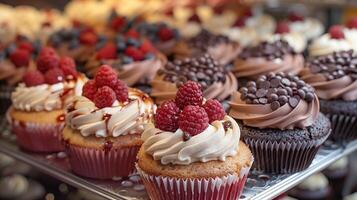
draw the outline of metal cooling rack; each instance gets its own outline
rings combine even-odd
[[[67,158],[64,152],[53,154],[35,154],[23,151],[18,148],[16,144],[16,137],[11,133],[5,119],[0,121],[0,129],[2,132],[0,135],[0,151],[28,164],[41,171],[73,186],[90,191],[108,199],[120,199],[129,200],[148,199],[143,185],[140,183],[138,174],[127,178],[115,178],[109,181],[101,181],[83,178],[71,173]],[[319,151],[313,162],[309,168],[299,173],[282,175],[275,175],[265,174],[258,171],[251,171],[246,183],[241,199],[248,200],[260,200],[271,199],[290,189],[302,181],[309,176],[325,168],[338,159],[351,153],[357,149],[357,141],[341,144],[332,143],[328,141]]]

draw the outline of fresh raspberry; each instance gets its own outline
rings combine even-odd
[[[116,95],[116,99],[120,102],[126,102],[128,99],[128,88],[125,82],[122,81],[118,79],[116,85],[113,87],[112,88],[114,91]]]
[[[179,116],[179,122],[178,120],[179,127],[183,132],[188,134],[192,136],[194,136],[200,133],[206,129],[208,127],[209,123],[209,119],[207,114],[203,107],[199,107],[201,106],[187,105],[182,111]]]
[[[126,23],[126,21],[125,17],[117,16],[116,17],[112,19],[110,23],[110,27],[114,30],[117,31],[121,30]]]
[[[155,117],[155,127],[163,131],[167,131],[174,132],[178,129],[178,119],[180,111],[180,110],[177,106],[174,101],[170,100],[171,101],[165,101],[157,110]]]
[[[190,105],[202,105],[203,98],[203,94],[201,89],[201,85],[196,82],[190,81],[189,81],[179,88],[177,94],[176,92],[176,97],[175,101],[179,108],[183,109],[185,106]]]
[[[245,17],[241,17],[239,18],[235,21],[235,22],[233,26],[236,27],[244,27],[246,22],[246,18]]]
[[[355,17],[351,18],[350,20],[348,20],[347,24],[346,24],[348,28],[353,29],[357,29],[357,17]]]
[[[136,61],[139,61],[144,59],[144,53],[138,49],[134,47],[129,46],[125,51],[125,54],[131,57]]]
[[[60,59],[58,55],[50,49],[46,50],[42,50],[39,56],[38,57],[36,62],[38,70],[44,73],[50,69],[59,67],[60,61]]]
[[[10,59],[13,64],[17,67],[22,67],[27,66],[29,65],[30,57],[30,53],[26,50],[21,49],[17,48],[15,51],[10,54]]]
[[[331,37],[331,38],[336,39],[343,39],[345,38],[343,30],[343,27],[339,25],[333,25],[331,28],[330,26],[329,33]]]
[[[93,100],[95,95],[97,91],[97,87],[95,82],[94,80],[91,80],[87,81],[84,85],[82,90],[82,94],[83,96],[89,98],[87,99]]]
[[[117,58],[116,47],[113,43],[108,43],[97,52],[96,57],[98,59],[115,59]]]
[[[140,36],[138,32],[133,29],[128,30],[125,34],[125,36],[129,38],[133,38],[138,39]]]
[[[18,46],[19,49],[26,50],[30,53],[32,53],[34,50],[34,48],[30,42],[24,41],[25,42],[21,42]]]
[[[114,87],[117,83],[118,78],[117,77],[117,73],[113,68],[108,65],[102,65],[98,70],[95,76],[95,80],[97,87],[107,86],[112,87]]]
[[[44,76],[45,78],[45,82],[48,84],[55,84],[61,82],[63,82],[65,78],[64,74],[61,69],[56,67],[56,68],[49,69],[45,74]]]
[[[279,22],[277,25],[275,33],[280,34],[289,33],[290,31],[289,24],[286,22]]]
[[[56,49],[54,49],[51,47],[43,47],[39,53],[38,57],[39,56],[40,57],[44,55],[50,54],[51,55],[56,55],[58,56],[55,50]]]
[[[85,31],[82,31],[79,37],[80,44],[81,43],[87,45],[94,45],[97,41],[97,36],[94,31],[93,31],[89,29]]]
[[[69,76],[70,75],[74,77],[76,77],[78,73],[77,73],[75,61],[70,57],[62,57],[60,61],[60,63],[59,65],[65,76]]]
[[[145,54],[150,53],[152,53],[156,51],[155,49],[149,40],[143,40],[143,41],[139,49]]]
[[[174,34],[172,30],[167,27],[163,27],[158,31],[158,35],[161,41],[168,41],[173,38]]]
[[[108,86],[104,86],[99,88],[98,89],[94,97],[93,102],[95,103],[96,107],[100,108],[109,107],[113,104],[116,98],[115,92],[109,87]]]
[[[36,70],[31,70],[33,71],[28,71],[24,74],[23,78],[23,82],[25,83],[27,87],[36,86],[44,83],[45,81],[43,74],[40,71]]]
[[[290,13],[288,17],[291,22],[296,22],[305,20],[303,19],[305,18],[301,15],[297,13],[293,13],[295,12],[291,13]]]
[[[207,101],[206,102],[203,106],[209,118],[209,123],[211,123],[214,121],[219,120],[223,120],[225,115],[226,115],[225,111],[221,103],[218,101],[214,99],[211,99]]]

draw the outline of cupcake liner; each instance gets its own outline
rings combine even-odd
[[[135,172],[135,168],[136,156],[138,152],[140,147],[136,146],[118,149],[112,149],[108,150],[75,146],[76,145],[66,144],[65,146],[73,172],[81,176],[98,179],[111,179],[114,177],[126,177]]]
[[[357,116],[352,116],[340,114],[325,114],[325,116],[327,116],[331,122],[331,126],[332,130],[331,138],[336,141],[340,141],[351,140],[357,139]]]
[[[276,173],[280,174],[285,173],[293,173],[304,170],[310,165],[316,154],[322,144],[327,138],[329,134],[323,137],[316,140],[302,141],[276,142],[259,140],[247,138],[243,138],[244,142],[248,145],[251,150],[253,154],[255,159],[253,165],[253,167],[259,170],[269,173]]]
[[[16,134],[17,138],[17,143],[23,148],[29,151],[37,152],[41,152],[45,153],[63,151],[65,146],[62,145],[61,138],[62,131],[64,127],[64,123],[60,123],[56,125],[27,122],[19,121],[15,120],[11,120],[12,132]]]
[[[179,199],[202,200],[208,199],[213,200],[234,200],[239,199],[245,184],[250,168],[250,167],[245,168],[241,169],[240,174],[230,174],[226,176],[221,177],[209,178],[176,178],[161,176],[150,175],[146,173],[142,170],[136,165],[138,171],[145,186],[147,192],[151,200],[174,200]]]
[[[14,88],[13,86],[4,85],[0,85],[0,114],[2,114],[6,113],[6,110],[10,107],[11,103],[11,94]]]

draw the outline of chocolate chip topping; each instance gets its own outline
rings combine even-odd
[[[167,63],[164,68],[159,70],[159,75],[164,75],[164,80],[171,82],[176,83],[178,87],[184,83],[189,80],[194,81],[200,83],[203,89],[205,89],[211,85],[215,82],[220,82],[224,83],[226,78],[227,72],[225,68],[216,61],[207,53],[193,58],[178,59]]]
[[[296,53],[292,47],[284,40],[278,40],[273,42],[269,42],[265,41],[255,46],[249,47],[244,48],[239,56],[242,59],[247,59],[253,57],[263,57],[269,60],[272,60],[277,58],[281,58],[285,55],[290,54],[296,54]]]
[[[199,34],[189,40],[188,42],[191,47],[198,49],[202,51],[206,51],[209,46],[214,46],[218,44],[225,43],[229,43],[230,41],[228,37],[223,35],[218,35],[211,33],[210,32],[206,30],[202,30]]]
[[[295,108],[298,104],[300,100],[304,100],[308,102],[312,101],[314,97],[314,92],[313,88],[297,77],[291,74],[287,74],[280,72],[276,74],[270,73],[267,75],[263,75],[259,77],[256,81],[249,81],[245,87],[240,88],[241,100],[245,101],[248,104],[270,104],[272,110],[275,110],[284,105],[287,104],[292,108]]]
[[[350,51],[343,51],[335,52],[331,54],[317,57],[309,61],[307,65],[310,69],[311,72],[315,74],[319,73],[324,75],[325,76],[327,80],[332,80],[340,78],[344,76],[350,76],[353,80],[357,80],[357,56],[355,55],[353,50],[348,50]]]

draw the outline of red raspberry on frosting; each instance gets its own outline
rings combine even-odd
[[[209,99],[211,100],[206,101],[203,107],[205,110],[209,118],[209,123],[211,123],[214,121],[219,120],[223,120],[226,114],[224,109],[222,105],[219,101],[214,99]]]
[[[294,13],[290,13],[288,19],[289,17],[289,20],[293,22],[302,21],[304,20],[304,17],[301,15],[297,13],[296,13],[292,12]]]
[[[134,47],[130,47],[132,46],[128,47],[125,51],[125,54],[131,57],[136,61],[139,61],[144,59],[144,53],[138,49]]]
[[[10,59],[13,64],[17,67],[22,67],[30,65],[29,64],[30,58],[30,54],[27,50],[19,49],[19,48],[10,54]]]
[[[177,105],[182,109],[186,106],[189,105],[197,105],[201,106],[202,104],[203,98],[203,94],[201,89],[201,85],[196,82],[190,81],[189,81],[179,88],[176,94],[176,98],[175,100]]]
[[[89,98],[87,99],[93,100],[95,95],[97,91],[97,87],[95,82],[94,80],[91,80],[87,81],[84,85],[82,90],[82,94],[83,96]]]
[[[78,76],[77,75],[76,65],[74,60],[70,57],[62,57],[60,61],[60,67],[63,72],[65,76],[69,76],[70,75],[74,77]]]
[[[122,81],[118,79],[116,85],[111,88],[114,90],[114,91],[116,95],[116,99],[121,102],[126,102],[128,99],[128,88],[125,82]]]
[[[113,68],[108,65],[102,65],[98,70],[95,76],[95,80],[97,87],[107,86],[112,87],[114,87],[117,83],[117,73]]]
[[[55,84],[61,82],[62,82],[66,79],[65,78],[64,74],[60,68],[56,67],[56,68],[49,69],[45,74],[44,76],[45,78],[45,82],[48,84]]]
[[[121,30],[126,23],[126,21],[125,17],[119,16],[117,16],[111,20],[110,25],[113,30],[117,31]]]
[[[291,32],[290,31],[289,24],[286,22],[279,22],[277,25],[275,33],[282,34]]]
[[[38,70],[44,73],[50,69],[59,67],[60,59],[56,52],[52,51],[52,49],[48,48],[46,48],[42,50],[38,57],[36,62]]]
[[[49,54],[53,55],[57,55],[56,51],[51,47],[43,47],[39,53],[38,57],[39,55],[39,57],[45,55]]]
[[[25,42],[21,42],[18,46],[19,49],[27,50],[30,54],[31,53],[34,51],[34,48],[30,42],[24,41]]]
[[[354,17],[350,19],[347,23],[347,27],[351,29],[357,29],[357,17]]]
[[[108,107],[112,106],[112,105],[116,99],[116,97],[115,93],[111,88],[107,86],[99,87],[93,99],[94,104],[95,102],[96,107],[101,108]]]
[[[131,29],[129,30],[125,33],[126,38],[127,37],[138,39],[140,36],[138,32],[133,29]]]
[[[113,43],[108,43],[97,52],[96,57],[98,59],[115,59],[117,58],[116,47]]]
[[[203,107],[199,107],[201,106],[187,105],[182,111],[179,116],[179,122],[178,120],[179,127],[182,131],[192,136],[194,136],[202,132],[208,127],[209,123],[209,119],[207,114]]]
[[[175,132],[178,128],[178,119],[180,111],[180,110],[173,100],[169,100],[171,101],[166,101],[158,108],[156,113],[155,116],[155,127],[159,129],[164,131],[168,131]]]
[[[139,50],[143,52],[144,54],[149,53],[155,52],[155,49],[149,40],[143,40],[143,41],[139,49]]]
[[[93,30],[89,29],[88,30],[82,31],[79,37],[80,43],[87,45],[94,45],[97,41],[97,36]]]
[[[25,73],[23,77],[23,81],[27,87],[36,86],[44,83],[45,81],[43,74],[39,71],[37,70],[33,70]]]
[[[343,30],[343,27],[339,25],[335,25],[331,27],[330,26],[329,33],[331,37],[331,38],[336,39],[343,39],[345,38]]]
[[[172,30],[167,27],[165,27],[161,28],[158,32],[158,35],[161,41],[167,41],[173,38],[174,34]]]

